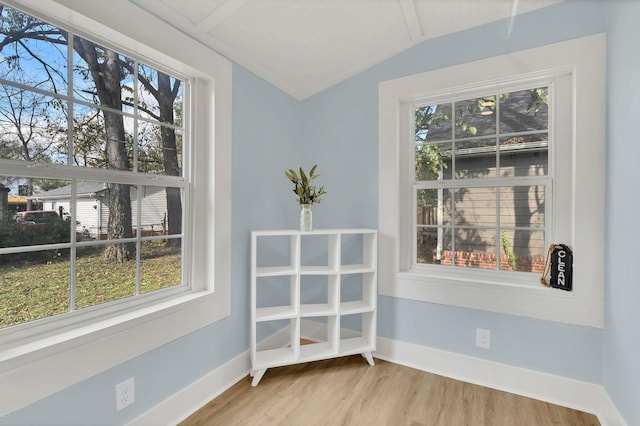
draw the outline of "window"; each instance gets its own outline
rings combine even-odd
[[[71,315],[84,309],[116,301],[134,299],[169,288],[187,287],[189,282],[184,263],[185,218],[189,215],[189,163],[184,161],[190,140],[183,124],[190,121],[188,108],[189,82],[184,79],[12,8],[4,7],[0,16],[0,28],[3,39],[0,64],[0,163],[3,171],[0,180],[11,195],[27,194],[28,211],[14,212],[7,201],[2,206],[3,218],[0,227],[0,330],[59,315]],[[21,218],[17,221],[7,220],[15,213]]]
[[[72,147],[75,157],[63,152],[57,163],[38,159],[27,161],[0,155],[0,176],[13,178],[0,193],[0,200],[4,194],[10,207],[19,206],[21,211],[45,211],[59,223],[29,224],[34,244],[2,247],[0,256],[58,250],[58,267],[66,262],[69,278],[76,275],[76,311],[66,312],[72,304],[70,289],[65,307],[49,316],[0,329],[0,383],[12,383],[12,392],[2,394],[1,416],[230,315],[230,233],[231,97],[232,63],[126,1],[114,9],[111,3],[73,4],[86,16],[55,2],[11,0],[11,4],[55,29],[67,31],[138,64],[133,73],[164,72],[172,82],[180,81],[182,102],[173,111],[180,118],[172,123],[145,114],[159,115],[160,109],[144,112],[143,107],[153,107],[150,96],[135,75],[126,77],[122,110],[91,101],[91,93],[75,94],[61,90],[61,75],[55,76],[56,90],[44,84],[33,87],[0,75],[2,87],[43,96],[71,117],[71,106],[95,112],[96,121],[85,121],[85,136],[101,128],[100,117],[123,117],[128,170],[111,169],[98,158],[83,158],[80,148],[84,142],[107,143],[96,131],[93,138],[74,138],[74,121],[67,122],[67,133],[59,133],[49,148]],[[123,268],[118,272],[129,277],[125,294],[113,293],[111,301],[85,297],[91,281],[80,278],[82,251],[102,251],[114,243],[119,245],[131,243],[136,247],[133,270]],[[108,214],[99,215],[103,193],[127,185],[131,202],[131,237],[108,238]],[[161,244],[177,262],[162,265],[178,273],[159,287],[149,286],[148,273],[159,253],[146,251],[145,243]],[[175,165],[156,161],[162,158],[155,134],[169,128],[175,131],[179,175],[169,174]],[[162,213],[166,196],[176,188],[180,190],[182,215],[178,231]],[[72,68],[56,61],[56,70],[70,82],[77,80]],[[63,236],[36,231],[39,226],[56,226]],[[47,379],[33,386],[32,378],[46,375]],[[49,58],[65,56],[61,46]],[[77,55],[68,43],[66,58]],[[75,270],[71,266],[71,253],[76,251]],[[21,186],[22,197],[13,195]],[[177,247],[163,244],[172,239]],[[0,61],[7,60],[4,48]],[[45,124],[65,127],[52,121]],[[196,228],[197,238],[189,238]],[[47,236],[56,241],[41,241]]]
[[[414,178],[411,184],[412,199],[416,204],[413,268],[423,265],[451,266],[455,268],[470,268],[543,273],[544,267],[546,225],[545,212],[552,184],[548,172],[549,120],[549,86],[506,92],[487,91],[483,96],[431,104],[422,102],[415,106],[413,129],[415,135]]]
[[[598,35],[392,80],[379,84],[379,168],[380,294],[525,316],[583,325],[602,326],[604,154],[604,36]],[[546,288],[539,283],[547,247],[552,243],[566,243],[574,250],[574,290],[569,292]]]

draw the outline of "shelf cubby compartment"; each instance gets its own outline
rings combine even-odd
[[[284,362],[292,363],[297,360],[299,352],[299,318],[292,318],[286,319],[263,321],[255,323],[254,336],[256,342],[255,353],[253,359],[253,370],[264,369],[280,365]]]
[[[375,271],[377,252],[375,231],[354,231],[352,232],[345,232],[341,234],[340,243],[340,270],[342,274],[354,273],[371,272]]]
[[[336,273],[338,268],[339,260],[339,235],[335,233],[326,234],[322,233],[313,232],[311,233],[302,233],[300,236],[300,273],[303,275],[318,275]]]
[[[307,317],[325,315],[335,315],[338,311],[338,276],[334,274],[327,275],[300,275],[300,317]]]
[[[337,315],[328,316],[308,317],[301,320],[300,332],[301,340],[299,362],[305,362],[328,358],[337,355]]]
[[[255,321],[267,321],[280,319],[291,318],[297,315],[296,306],[298,296],[297,275],[268,275],[255,277],[256,285],[254,290],[255,294]]]
[[[284,234],[286,235],[268,233],[260,234],[252,233],[252,255],[256,276],[267,276],[288,275],[297,273],[297,269],[299,250],[298,251],[299,240],[296,235]]]
[[[370,352],[375,349],[375,316],[373,311],[361,313],[342,315],[339,318],[340,324],[339,337],[339,353],[345,355]]]
[[[374,311],[376,304],[376,295],[375,272],[362,273],[341,275],[340,280],[340,308],[339,310],[341,314],[350,314]]]

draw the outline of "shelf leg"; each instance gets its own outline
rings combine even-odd
[[[253,387],[257,386],[266,371],[266,369],[261,369],[257,370],[254,370],[253,373],[253,378],[251,384],[252,388]]]
[[[375,365],[371,352],[366,352],[361,355],[366,359],[370,366],[374,366]]]

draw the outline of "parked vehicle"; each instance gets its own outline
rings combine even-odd
[[[36,230],[42,228],[50,229],[51,225],[64,222],[64,220],[57,211],[49,210],[32,210],[18,212],[14,215],[14,219],[18,224],[22,225],[25,231],[29,229],[35,232],[43,232]],[[76,241],[82,241],[91,238],[87,229],[82,226],[79,221],[76,221]]]
[[[16,221],[21,224],[26,225],[46,224],[54,222],[61,220],[61,219],[57,211],[32,210],[28,211],[17,212],[14,217]]]

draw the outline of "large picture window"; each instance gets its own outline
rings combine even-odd
[[[3,392],[0,417],[213,323],[230,315],[231,161],[232,63],[127,1],[114,8],[111,2],[79,3],[67,6],[51,1],[8,0],[0,3],[0,158],[0,199],[7,208],[0,209],[0,383],[12,383],[11,392]],[[33,387],[33,377],[47,377]]]
[[[0,216],[0,330],[113,302],[138,298],[151,293],[187,286],[186,269],[182,267],[185,256],[185,221],[189,207],[188,136],[184,124],[188,122],[189,80],[9,7],[0,5]]]

